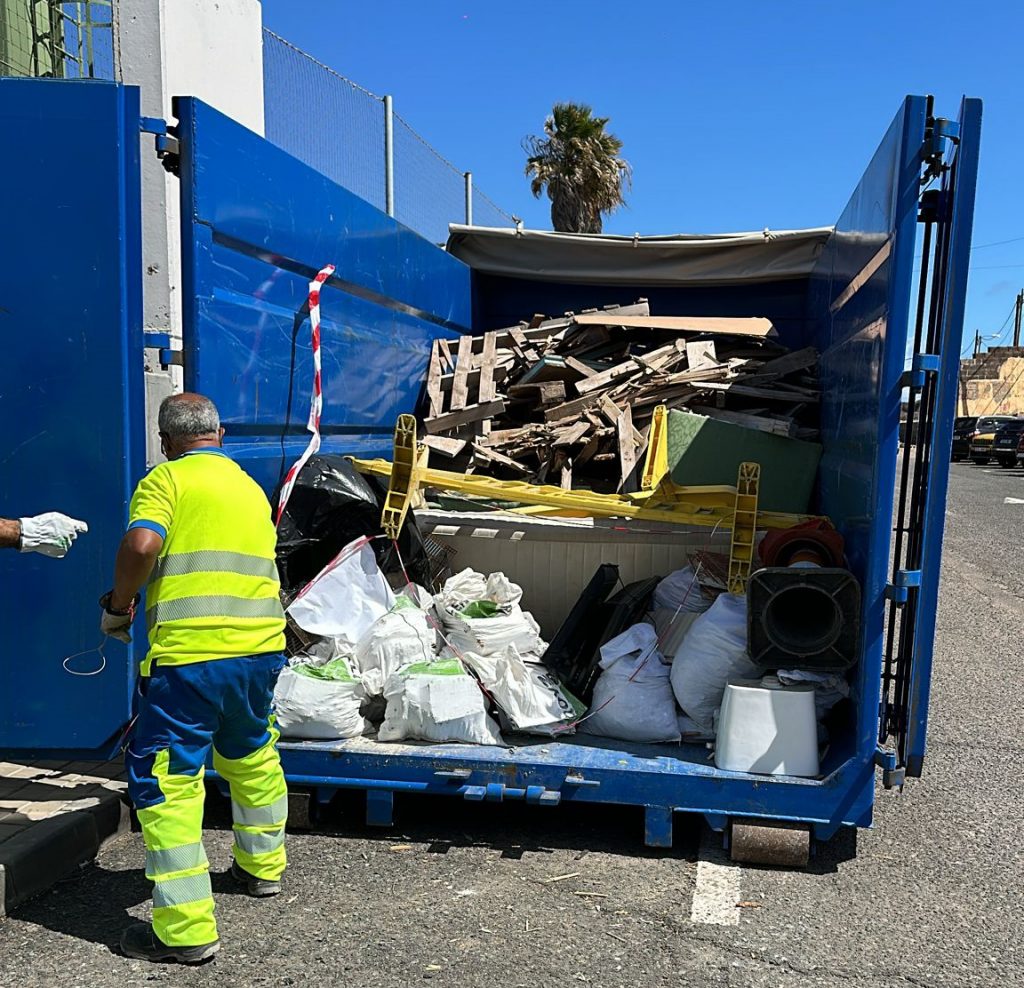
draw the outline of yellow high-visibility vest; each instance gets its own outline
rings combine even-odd
[[[153,664],[182,665],[208,660],[279,651],[284,649],[284,616],[279,597],[280,588],[275,559],[276,533],[267,499],[257,484],[219,448],[201,448],[153,468],[140,482],[131,500],[129,528],[149,528],[165,538],[146,590],[146,616],[150,649],[142,665],[143,675],[149,675]]]

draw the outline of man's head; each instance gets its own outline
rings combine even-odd
[[[185,393],[167,397],[160,405],[158,424],[162,450],[167,459],[174,459],[193,449],[221,445],[224,432],[220,425],[219,413],[212,401],[202,395],[191,393]]]

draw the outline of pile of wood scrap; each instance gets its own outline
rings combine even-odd
[[[791,351],[779,344],[771,322],[762,318],[652,316],[645,299],[636,303],[526,322],[479,336],[434,342],[420,414],[428,447],[452,461],[446,468],[482,472],[499,478],[605,490],[633,490],[637,464],[642,462],[653,409],[661,403],[782,436],[812,440],[818,438],[817,352],[812,348]]]

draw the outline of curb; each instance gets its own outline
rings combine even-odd
[[[97,806],[63,813],[40,821],[0,845],[0,918],[4,918],[27,900],[46,891],[59,881],[69,876],[80,866],[94,859],[104,842],[116,835],[130,829],[129,807],[114,793],[100,798]]]

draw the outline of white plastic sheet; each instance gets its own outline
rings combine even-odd
[[[298,596],[288,608],[288,614],[300,628],[312,634],[344,639],[354,647],[374,622],[385,614],[394,604],[394,596],[378,566],[370,543],[360,538],[345,547]]]

